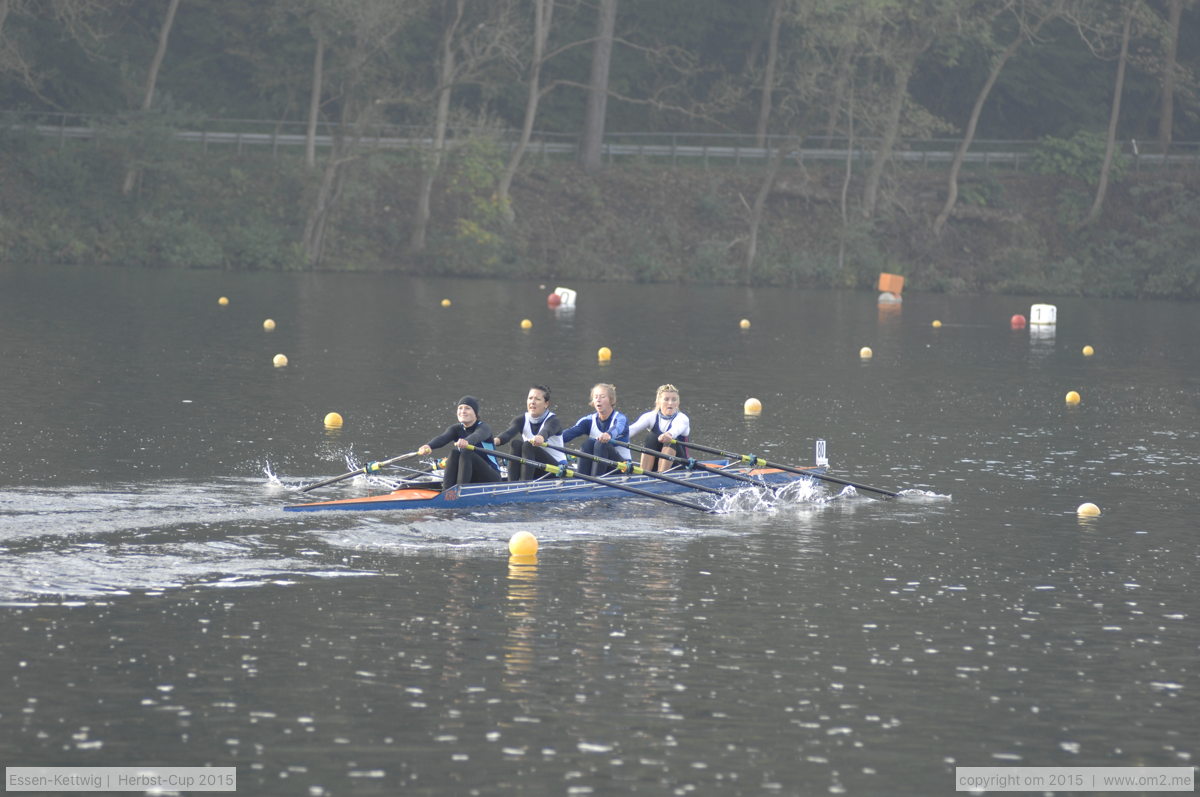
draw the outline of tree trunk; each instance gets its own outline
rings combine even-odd
[[[147,111],[151,109],[158,74],[165,56],[169,37],[180,0],[169,0],[168,8],[165,19],[159,33],[156,51],[151,63],[148,74],[141,107],[142,112]],[[138,169],[131,164],[126,173],[122,188],[123,195],[128,195],[132,192],[138,176]]]
[[[840,193],[840,202],[841,228],[839,236],[838,265],[839,274],[844,269],[845,259],[846,238],[849,226],[848,199],[849,190],[853,169],[853,155],[855,143],[853,94],[850,92],[847,113],[847,141],[843,180]],[[832,113],[837,114],[837,109]]]
[[[306,265],[309,269],[316,268],[321,263],[330,213],[339,196],[343,182],[343,165],[347,160],[337,152],[342,148],[335,143],[334,150],[330,155],[323,172],[317,195],[306,221],[302,242]]]
[[[1097,219],[1101,211],[1107,192],[1110,171],[1115,152],[1117,124],[1119,117],[1130,37],[1133,16],[1141,0],[1134,0],[1126,14],[1122,34],[1122,39],[1107,136],[1105,153],[1094,202],[1082,226],[1088,225]]]
[[[770,11],[770,23],[766,61],[763,78],[759,112],[756,133],[756,146],[763,149],[766,145],[766,138],[768,130],[772,104],[776,65],[778,54],[778,46],[779,34],[782,22],[783,0],[772,0]]]
[[[440,46],[440,62],[437,106],[435,120],[432,151],[423,168],[408,251],[415,253],[423,252],[426,246],[427,229],[431,214],[431,200],[433,187],[441,167],[445,147],[452,89],[456,63],[453,44],[456,30],[464,14],[465,0],[456,0],[454,19],[445,27]]]
[[[766,202],[775,181],[781,168],[786,147],[780,146],[771,154],[766,172],[758,190],[753,204],[750,208],[749,231],[742,276],[744,284],[750,284],[757,253],[758,236],[765,213]]]
[[[934,236],[940,236],[957,200],[958,192],[958,177],[967,152],[972,142],[983,107],[1003,68],[1019,47],[1025,36],[1024,29],[1019,29],[1016,36],[994,64],[974,103],[963,139],[955,152],[947,182],[947,199],[941,211],[935,220],[932,228]]]
[[[533,49],[527,95],[527,100],[520,139],[510,155],[509,160],[498,184],[497,197],[502,214],[508,223],[515,221],[515,214],[511,206],[510,191],[511,185],[530,140],[541,94],[540,75],[553,14],[555,0],[534,0],[535,15]]]
[[[323,65],[325,46],[325,36],[322,28],[318,24],[314,31],[316,43],[312,72],[310,98],[305,144],[305,164],[310,171],[316,169],[316,148],[315,141],[321,101],[323,77]]]
[[[826,146],[832,146],[831,141],[837,126],[841,107],[845,100],[846,90],[849,83],[850,73],[850,67],[855,54],[855,47],[849,44],[842,47],[839,52],[835,71],[833,99],[830,105],[830,111],[826,129]]]
[[[1158,134],[1160,152],[1166,157],[1172,145],[1173,131],[1174,99],[1176,76],[1178,39],[1179,39],[1183,0],[1169,0],[1168,30],[1166,36],[1166,50],[1163,77],[1161,107]]]
[[[587,174],[596,174],[602,168],[602,146],[604,134],[609,75],[617,9],[617,0],[600,0],[596,36],[593,50],[585,116],[578,155],[579,162]]]
[[[883,135],[869,168],[864,189],[863,212],[864,217],[873,218],[877,206],[879,187],[882,177],[882,172],[891,156],[898,134],[900,120],[904,104],[908,95],[907,88],[913,71],[915,56],[897,65],[893,75],[893,91],[890,104],[887,110]]]

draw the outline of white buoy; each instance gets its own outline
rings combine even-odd
[[[1029,320],[1029,324],[1033,326],[1052,326],[1056,324],[1056,306],[1048,304],[1036,304],[1031,306]]]

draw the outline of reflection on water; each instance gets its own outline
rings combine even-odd
[[[1200,382],[1191,348],[1200,320],[1188,305],[1061,300],[1052,337],[1008,326],[1030,301],[913,295],[887,310],[871,294],[582,284],[575,310],[547,309],[544,288],[519,282],[409,280],[393,276],[7,270],[0,273],[0,396],[11,422],[0,433],[0,651],[13,668],[0,700],[0,740],[14,764],[234,765],[248,794],[767,793],[929,794],[949,790],[955,765],[1188,765],[1196,763],[1196,486],[1200,481]],[[837,484],[798,480],[777,495],[732,488],[715,515],[638,499],[429,512],[284,514],[279,507],[298,499],[369,494],[405,473],[350,479],[306,495],[299,487],[414,448],[447,425],[457,396],[477,394],[494,428],[522,411],[529,382],[549,382],[562,418],[582,416],[591,383],[615,381],[626,415],[648,409],[658,383],[679,384],[696,441],[802,466],[824,438],[836,477],[901,493],[896,501]],[[542,544],[535,560],[509,558],[506,543],[516,531],[531,531]],[[671,318],[670,333],[649,332],[637,318]],[[1074,508],[1095,501],[1104,514],[1081,520]],[[763,401],[761,416],[743,415],[747,396]],[[330,410],[346,419],[340,431],[322,427]],[[1080,406],[1064,406],[1066,390],[1081,391]]]
[[[505,685],[511,692],[518,693],[537,686],[531,682],[536,657],[535,636],[537,623],[538,577],[537,555],[509,556],[508,567],[506,617],[508,632],[504,653],[505,669]]]

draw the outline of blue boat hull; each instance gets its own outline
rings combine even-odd
[[[457,485],[444,491],[413,485],[384,494],[283,506],[285,511],[298,512],[337,510],[352,511],[447,509],[554,501],[643,497],[615,486],[602,485],[576,478],[566,479],[543,479],[531,482],[505,482]],[[660,495],[694,492],[691,488],[652,477],[631,475],[604,478],[609,482]],[[669,472],[670,477],[686,480],[690,484],[729,490],[750,487],[747,483],[703,470]],[[774,469],[728,468],[731,473],[757,479],[770,484],[784,484],[807,476]],[[814,466],[805,473],[822,474],[826,469]]]

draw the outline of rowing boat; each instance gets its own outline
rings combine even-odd
[[[725,462],[708,462],[715,470],[673,470],[668,473],[677,481],[668,482],[646,475],[618,475],[590,481],[578,478],[544,478],[532,481],[460,484],[442,491],[438,482],[417,482],[405,484],[388,493],[283,506],[285,511],[299,512],[335,510],[420,510],[503,505],[534,502],[626,498],[637,495],[634,490],[662,495],[689,492],[692,485],[732,490],[748,488],[744,481],[735,481],[722,473],[751,478],[766,484],[778,485],[803,479],[808,475],[818,477],[827,470],[821,466],[797,469],[805,472],[800,474],[773,468],[755,468],[730,466]]]

